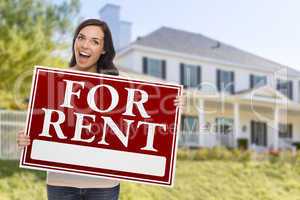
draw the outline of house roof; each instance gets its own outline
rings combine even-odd
[[[235,63],[251,69],[258,68],[262,68],[269,71],[276,71],[284,69],[287,69],[287,75],[300,76],[300,72],[296,70],[291,68],[261,57],[242,50],[232,46],[216,40],[210,38],[198,33],[194,33],[176,29],[167,27],[162,27],[143,37],[139,37],[133,44],[149,47],[181,53],[214,59],[232,63]]]
[[[117,66],[117,67],[119,70],[120,76],[131,78],[133,78],[149,81],[153,81],[165,83],[172,83],[172,82],[164,80],[160,78],[152,76],[145,74],[139,73],[135,71],[121,66]],[[174,83],[176,84],[175,81]]]
[[[265,85],[263,86],[262,86],[255,88],[248,89],[242,90],[234,94],[234,96],[244,97],[248,98],[252,98],[256,96],[265,97],[271,98],[269,97],[275,98],[279,98],[286,101],[287,102],[291,102],[286,96],[277,90],[275,89],[270,85]]]

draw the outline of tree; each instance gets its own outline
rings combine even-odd
[[[3,104],[0,99],[0,107],[14,107],[13,96],[13,92],[16,82],[25,72],[32,71],[34,65],[59,66],[65,66],[67,62],[60,55],[52,53],[66,48],[66,40],[61,41],[58,36],[70,33],[72,26],[73,19],[75,19],[79,10],[79,0],[75,0],[65,1],[60,4],[53,4],[45,0],[1,0],[0,3],[0,85],[0,97],[6,96],[2,100],[6,98],[9,103]],[[30,77],[23,80],[21,89],[17,92],[20,98],[24,98],[29,95],[29,90],[31,79]]]

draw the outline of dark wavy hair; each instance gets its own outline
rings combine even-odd
[[[72,67],[76,65],[76,62],[74,48],[75,41],[79,33],[84,27],[89,26],[91,25],[100,27],[104,33],[104,44],[103,49],[105,52],[105,54],[101,54],[97,62],[97,72],[100,73],[114,75],[118,75],[119,73],[113,62],[113,60],[115,56],[115,50],[113,44],[111,32],[107,24],[103,21],[96,19],[87,19],[79,24],[79,25],[76,29],[74,34],[72,46],[72,56],[68,67]]]

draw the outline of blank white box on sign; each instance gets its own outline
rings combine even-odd
[[[98,168],[101,168],[126,172],[143,174],[163,177],[165,174],[166,158],[162,156],[151,155],[107,149],[103,149],[94,147],[83,146],[71,144],[60,143],[51,141],[52,142],[41,140],[33,140],[32,147],[31,158],[37,160],[42,160],[52,162],[63,163],[67,164]]]

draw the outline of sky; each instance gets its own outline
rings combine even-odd
[[[300,0],[228,0],[224,1],[220,0],[81,0],[81,11],[80,15],[84,18],[99,18],[99,10],[107,3],[121,6],[121,20],[132,22],[132,41],[138,36],[143,36],[163,26],[171,27],[183,30],[202,34],[209,37],[262,57],[266,58],[284,65],[300,70]]]

